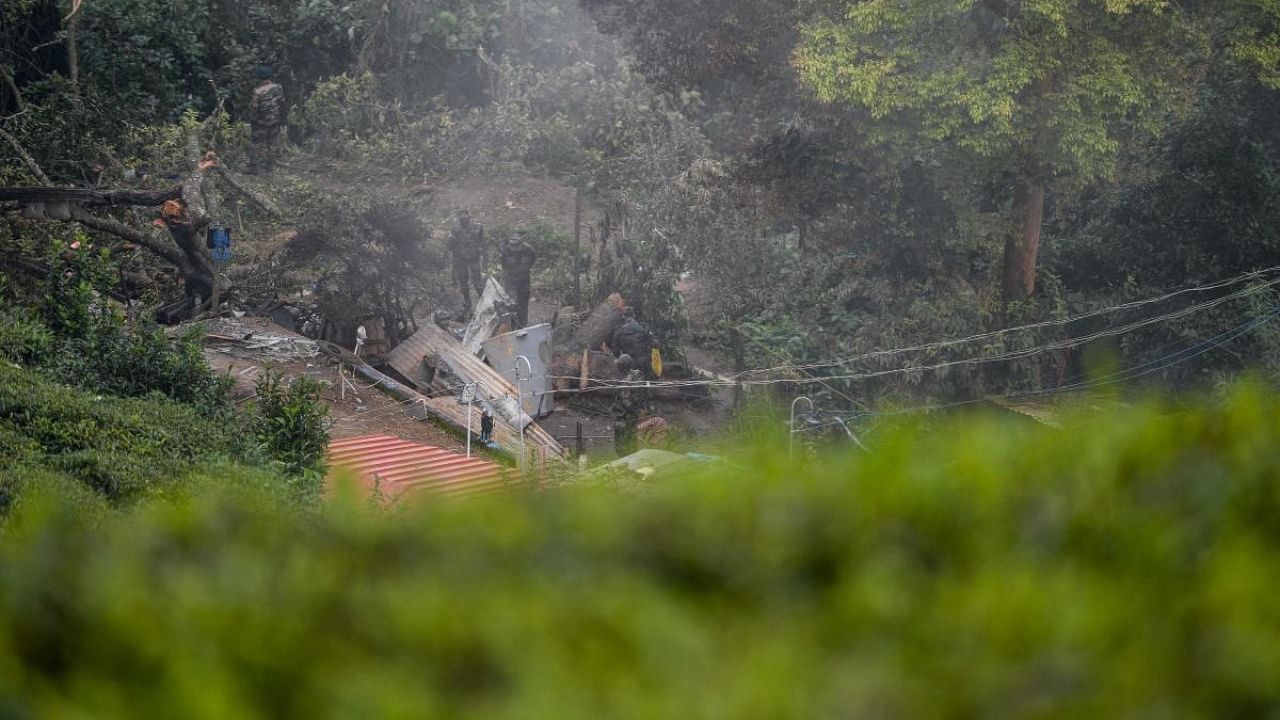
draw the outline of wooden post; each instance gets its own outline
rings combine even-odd
[[[575,443],[575,453],[577,457],[582,457],[585,453],[585,443],[582,424],[581,420],[576,422]]]
[[[734,389],[734,406],[739,407],[742,405],[744,396],[743,388],[740,383],[741,379],[741,375],[746,369],[745,355],[743,338],[741,331],[734,327],[731,331],[731,341],[735,373],[738,375],[739,384],[735,384]]]
[[[210,310],[212,317],[216,318],[220,316],[220,287],[218,267],[221,263],[214,261],[213,265],[214,269],[213,277],[211,305]]]

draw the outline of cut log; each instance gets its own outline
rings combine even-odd
[[[594,309],[573,335],[567,346],[556,349],[557,353],[570,353],[576,355],[583,349],[598,350],[611,339],[612,334],[623,322],[622,312],[626,304],[622,296],[615,292]]]
[[[608,343],[614,331],[623,322],[622,309],[627,305],[620,294],[614,293],[594,309],[565,343],[557,343],[553,350],[553,359],[550,367],[556,390],[567,390],[575,385],[580,388],[585,386],[591,376],[598,376],[594,366],[598,363],[592,356]]]

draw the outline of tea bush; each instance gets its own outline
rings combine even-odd
[[[155,393],[145,397],[128,399],[89,393],[52,382],[39,373],[0,363],[0,456],[6,459],[0,467],[0,518],[22,493],[56,479],[60,487],[73,482],[115,505],[126,505],[145,497],[181,494],[189,490],[191,475],[209,462],[251,461],[253,449],[233,422],[205,417],[194,408]],[[252,475],[259,480],[270,473]]]
[[[259,450],[278,464],[285,475],[295,478],[312,492],[318,490],[325,468],[325,457],[328,446],[328,408],[321,398],[323,385],[309,378],[300,377],[288,382],[278,373],[268,371],[259,378],[255,386],[256,398],[251,408],[253,434]]]

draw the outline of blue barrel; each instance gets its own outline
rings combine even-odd
[[[208,236],[208,245],[212,250],[213,259],[218,262],[229,262],[231,255],[231,230],[228,226],[220,225],[213,225],[209,227]]]
[[[230,248],[231,244],[231,228],[221,225],[212,225],[209,230],[209,242],[211,248]]]

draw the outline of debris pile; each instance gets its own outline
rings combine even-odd
[[[200,323],[206,343],[212,345],[217,351],[247,358],[263,358],[283,362],[304,361],[316,358],[321,354],[315,341],[266,323],[266,329],[260,325],[250,325],[237,318],[219,318]]]

